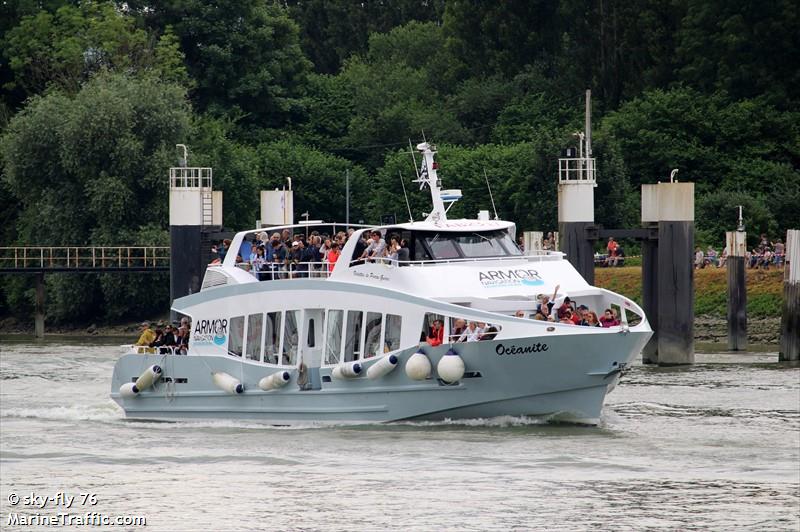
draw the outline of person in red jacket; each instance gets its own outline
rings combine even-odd
[[[426,338],[426,342],[433,346],[437,346],[443,344],[443,333],[444,335],[443,322],[437,318],[433,323],[430,332]]]

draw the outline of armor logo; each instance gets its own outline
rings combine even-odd
[[[539,286],[545,284],[537,270],[529,269],[508,269],[506,270],[491,270],[479,272],[479,281],[486,287],[504,287],[520,285],[529,286]]]
[[[227,335],[228,319],[219,319],[205,320],[200,320],[196,323],[193,335],[193,340],[196,345],[205,344],[214,344],[220,346],[224,345],[227,339]]]

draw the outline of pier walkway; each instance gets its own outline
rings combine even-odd
[[[63,273],[101,273],[124,272],[168,272],[170,267],[170,246],[81,246],[43,247],[17,246],[15,247],[0,247],[0,273],[22,274]]]

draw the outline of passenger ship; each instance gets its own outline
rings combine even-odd
[[[272,424],[322,423],[360,423],[524,416],[584,424],[598,424],[604,400],[653,333],[641,308],[628,298],[588,284],[560,252],[523,253],[515,244],[515,225],[508,221],[447,219],[447,207],[460,196],[460,191],[441,191],[431,144],[418,144],[423,160],[420,181],[430,189],[433,207],[424,221],[358,229],[348,240],[332,273],[316,272],[316,276],[262,281],[236,265],[236,253],[229,252],[221,264],[208,267],[200,292],[175,300],[172,309],[192,319],[188,356],[157,354],[134,348],[120,358],[114,368],[111,396],[131,418],[179,420],[189,418],[256,419]],[[592,309],[617,308],[622,324],[610,328],[588,327],[531,319],[541,296],[555,293],[557,300],[567,297]],[[377,229],[387,239],[395,233],[408,242],[409,260],[360,261],[354,249],[363,232]],[[474,322],[494,331],[478,341],[464,341],[453,329],[463,322]],[[246,237],[262,232],[281,231],[283,226],[239,232],[229,248],[236,251]],[[425,340],[434,320],[444,323],[441,346]]]

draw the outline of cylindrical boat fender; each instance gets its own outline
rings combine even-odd
[[[387,357],[382,358],[370,366],[367,370],[367,377],[370,379],[377,379],[386,375],[395,369],[399,360],[397,356],[392,354]]]
[[[462,358],[454,350],[450,349],[440,360],[437,365],[437,373],[442,380],[448,383],[453,383],[458,381],[463,377],[465,370],[465,364]]]
[[[244,387],[238,379],[224,372],[216,371],[212,373],[212,380],[216,386],[230,394],[240,394],[244,392]]]
[[[350,363],[342,364],[335,367],[332,372],[332,376],[337,379],[350,379],[355,378],[359,376],[362,370],[362,365],[357,362],[352,362]]]
[[[267,391],[279,388],[285,386],[290,380],[290,373],[287,371],[279,371],[264,377],[260,380],[258,385],[261,390]]]
[[[136,381],[135,385],[139,392],[150,388],[153,384],[159,380],[162,375],[162,368],[157,365],[152,365],[143,372]]]
[[[414,380],[425,380],[431,375],[431,363],[427,355],[421,352],[417,352],[410,357],[406,363],[405,367],[405,371],[408,377]]]
[[[139,390],[134,382],[129,382],[121,385],[119,389],[119,392],[121,396],[126,398],[130,398],[138,396]]]

